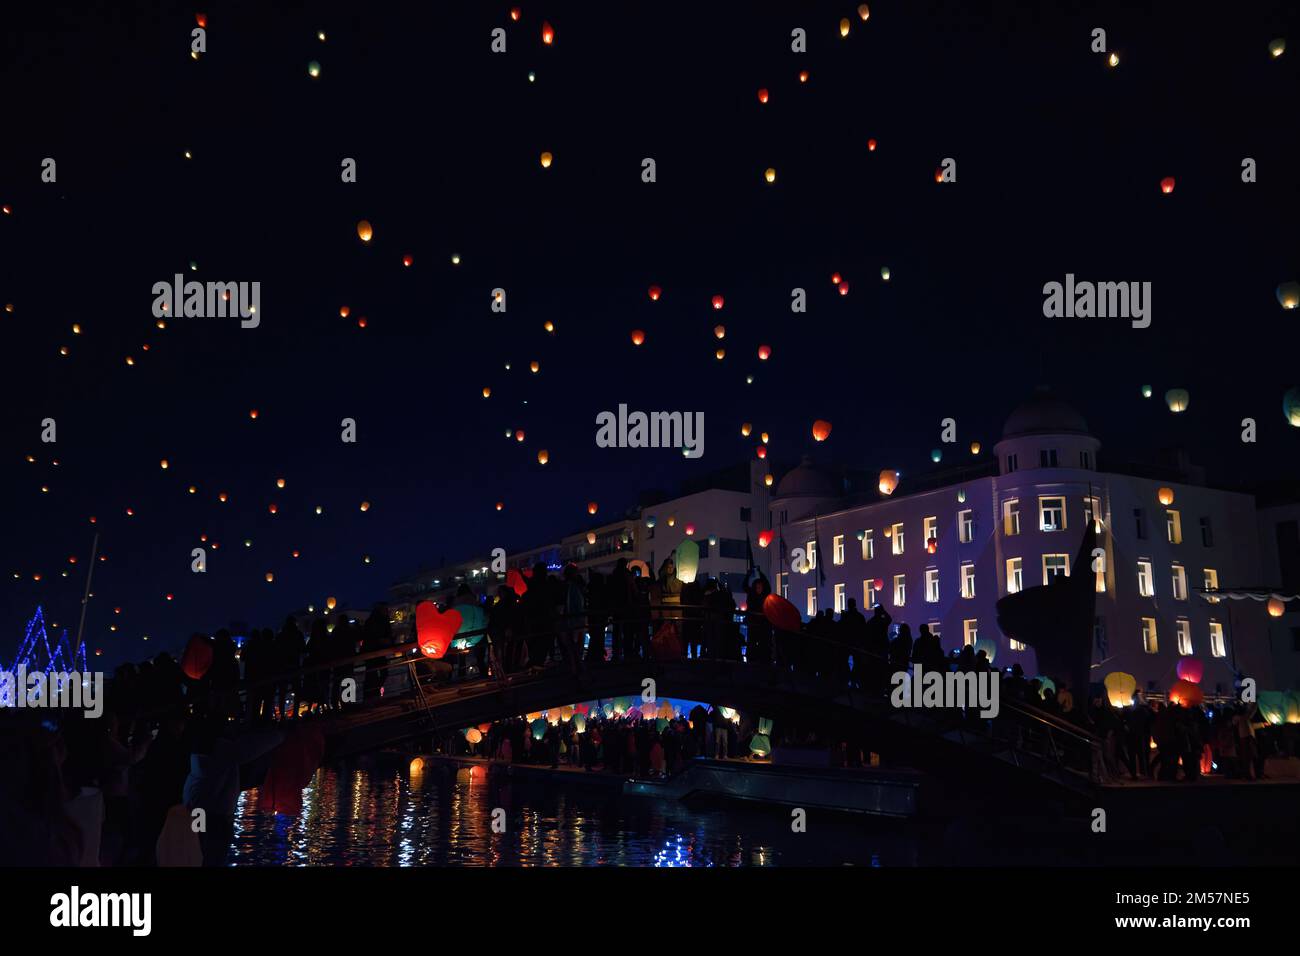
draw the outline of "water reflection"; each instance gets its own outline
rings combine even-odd
[[[238,802],[233,852],[236,865],[289,866],[584,866],[597,865],[675,867],[880,864],[905,865],[915,863],[907,843],[852,818],[820,819],[816,833],[792,833],[787,812],[779,809],[687,806],[675,801],[623,797],[597,790],[559,788],[484,780],[481,772],[471,776],[434,767],[406,776],[397,769],[321,768],[304,794],[303,811],[297,819],[273,814],[256,789],[245,792]],[[494,810],[505,831],[494,832]]]

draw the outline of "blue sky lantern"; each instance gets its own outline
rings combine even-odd
[[[573,715],[572,722],[575,732],[580,734],[586,732],[586,714],[578,712]]]
[[[601,710],[606,718],[610,718],[614,716],[615,706],[612,701],[607,701],[602,705]]]
[[[718,547],[719,539],[717,535],[710,535],[708,538],[708,542],[711,547]]]
[[[651,529],[655,528],[657,523],[657,519],[654,515],[650,515],[646,517],[645,522],[647,528]]]
[[[1284,415],[1288,424],[1294,427],[1300,427],[1300,388],[1294,387],[1286,392],[1283,399],[1283,407]]]
[[[656,718],[656,730],[662,733],[668,726],[669,722],[667,719],[660,717]]]
[[[1141,393],[1143,397],[1148,399],[1152,397],[1153,389],[1151,385],[1143,385],[1141,388]]]
[[[967,495],[965,489],[958,489],[957,495],[957,499],[959,503],[965,503]]]
[[[770,737],[765,734],[757,733],[752,736],[749,745],[750,753],[757,757],[765,757],[771,754],[771,746]]]
[[[546,719],[544,717],[535,719],[530,726],[534,739],[539,741],[543,739],[548,725]]]
[[[942,457],[942,453],[941,449],[936,448],[931,451],[930,455],[932,462],[937,463],[941,461]]]
[[[1045,695],[1049,691],[1056,692],[1056,684],[1051,678],[1044,675],[1037,675],[1034,679],[1040,683],[1040,694],[1045,700]]]
[[[679,544],[676,550],[676,577],[686,585],[695,581],[699,566],[699,546],[694,540],[686,539]]]
[[[487,619],[486,614],[480,605],[475,604],[458,604],[453,606],[462,614],[462,622],[457,631],[458,635],[473,631],[483,631],[487,625]],[[451,644],[452,649],[463,650],[474,646],[482,640],[483,634],[479,633],[468,637],[456,637]]]
[[[974,648],[976,654],[983,649],[987,657],[989,663],[993,663],[996,657],[998,647],[996,641],[987,637],[981,637],[976,640]]]
[[[866,530],[860,530],[856,532],[856,537],[859,542],[865,540],[866,534]]]

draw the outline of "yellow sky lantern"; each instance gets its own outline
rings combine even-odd
[[[540,162],[543,168],[548,168],[552,165],[553,159],[552,153],[548,151],[543,151],[540,156]]]
[[[847,18],[841,18],[839,25],[839,29],[841,37],[848,37],[850,30],[850,20]]]
[[[358,222],[356,227],[359,238],[364,242],[370,242],[373,236],[373,231],[370,221],[362,219]]]

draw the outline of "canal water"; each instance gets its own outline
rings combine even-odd
[[[811,865],[910,866],[920,862],[915,838],[898,832],[898,825],[840,814],[810,814],[808,833],[793,833],[790,810],[782,808],[688,804],[673,800],[628,797],[576,786],[560,787],[516,782],[456,782],[454,775],[427,770],[410,778],[398,769],[328,767],[320,769],[304,795],[303,812],[296,818],[275,814],[262,804],[257,789],[243,792],[237,812],[233,858],[235,865],[274,866],[574,866],[611,865],[675,867]],[[506,833],[493,833],[492,814],[497,807],[505,810]]]

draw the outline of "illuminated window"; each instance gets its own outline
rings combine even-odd
[[[1040,531],[1058,531],[1065,530],[1065,499],[1061,497],[1043,497],[1039,499],[1040,523]]]
[[[809,541],[806,545],[807,565],[809,570],[815,570],[817,566],[817,550],[815,541]]]
[[[1008,593],[1019,593],[1023,588],[1023,566],[1022,558],[1008,558],[1006,563],[1007,569],[1007,589]]]
[[[863,580],[863,602],[865,608],[873,608],[879,601],[879,596],[874,587],[872,580]]]
[[[1084,497],[1084,504],[1085,526],[1089,522],[1093,523],[1095,532],[1100,533],[1102,529],[1101,526],[1101,512],[1100,499],[1095,497]]]
[[[1219,586],[1217,571],[1214,569],[1203,569],[1204,581],[1204,589],[1207,591],[1217,591]],[[1216,596],[1211,596],[1207,598],[1210,603],[1218,603],[1221,599]]]
[[[1167,535],[1169,543],[1178,544],[1182,544],[1181,520],[1180,513],[1175,510],[1170,510],[1166,512],[1167,522]]]
[[[1222,624],[1216,621],[1211,621],[1209,625],[1210,643],[1212,656],[1217,657],[1224,657],[1226,654],[1224,642],[1224,634]]]
[[[841,614],[846,608],[846,600],[845,585],[841,583],[834,584],[834,611]]]
[[[960,543],[969,543],[973,540],[974,532],[974,526],[973,511],[969,509],[961,511],[958,515],[958,521],[959,539]]]
[[[837,566],[844,564],[845,560],[844,535],[838,535],[833,537],[833,564]]]
[[[893,524],[891,529],[892,551],[893,555],[900,555],[904,553],[904,532],[902,523]]]
[[[866,529],[864,538],[861,543],[862,549],[862,558],[866,560],[874,558],[874,544],[873,531],[870,529]]]
[[[906,598],[906,592],[905,575],[900,574],[894,576],[893,580],[894,592],[894,605],[897,607],[905,606]]]
[[[963,622],[963,641],[965,645],[974,645],[978,639],[978,632],[977,619],[965,619]]]
[[[1152,566],[1150,560],[1144,559],[1140,559],[1137,563],[1138,571],[1138,587],[1140,596],[1145,597],[1154,597],[1154,592]]]
[[[1172,582],[1173,596],[1175,600],[1183,601],[1187,599],[1187,582],[1185,570],[1181,565],[1172,565]]]
[[[817,588],[808,588],[806,602],[807,616],[812,617],[816,615],[818,610],[817,603]]]
[[[975,564],[967,562],[961,566],[961,594],[964,599],[973,599],[975,596]]]
[[[782,597],[788,599],[789,595],[788,590],[788,573],[778,573],[778,590]]]
[[[1069,556],[1065,554],[1045,554],[1042,559],[1043,571],[1043,581],[1044,585],[1050,584],[1053,578],[1060,576],[1069,577]]]
[[[1185,619],[1178,619],[1175,623],[1178,653],[1184,656],[1190,655],[1193,653],[1189,622]]]
[[[1141,631],[1143,648],[1146,653],[1151,654],[1157,653],[1158,649],[1156,622],[1155,618],[1145,617],[1141,619]]]
[[[1009,648],[1013,651],[1022,651],[1026,649],[1027,645],[1013,639],[1009,639]]]
[[[925,570],[925,582],[926,596],[925,600],[929,603],[937,603],[939,600],[939,587],[938,570],[934,568],[930,568]]]
[[[924,538],[927,545],[931,539],[937,539],[938,535],[937,528],[937,517],[932,516],[924,519]]]
[[[1017,499],[1006,500],[1003,505],[1004,534],[1008,536],[1018,535],[1020,532],[1020,518],[1019,503]]]
[[[931,620],[928,624],[931,634],[937,639],[941,639],[941,630],[942,626],[940,621]]]

